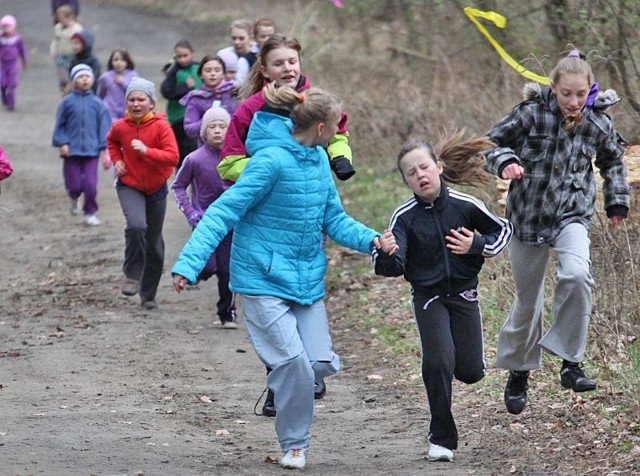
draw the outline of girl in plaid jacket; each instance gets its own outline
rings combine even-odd
[[[488,170],[502,178],[511,180],[505,213],[515,227],[514,236],[510,246],[510,257],[516,288],[516,298],[498,337],[497,365],[510,371],[504,395],[506,409],[513,414],[521,413],[526,405],[529,371],[540,367],[542,350],[563,359],[560,374],[561,385],[576,392],[592,391],[597,385],[583,373],[582,367],[592,306],[589,228],[594,211],[596,186],[592,162],[594,158],[603,180],[604,205],[611,227],[616,226],[627,216],[630,202],[623,155],[623,141],[604,108],[617,100],[600,97],[592,104],[588,99],[594,80],[590,65],[576,50],[556,64],[550,76],[552,84],[519,104],[487,134],[497,147],[485,154]],[[552,323],[544,333],[544,277],[551,249],[555,252],[558,264],[554,294]]]

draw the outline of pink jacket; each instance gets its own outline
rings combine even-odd
[[[0,145],[0,180],[3,180],[7,178],[12,174],[13,170],[8,157],[3,149]]]

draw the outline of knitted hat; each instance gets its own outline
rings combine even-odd
[[[11,29],[15,29],[17,22],[16,18],[12,15],[4,15],[0,20],[0,27],[4,28],[6,27]]]
[[[76,32],[71,36],[71,40],[76,40],[80,42],[84,45],[86,44],[85,38],[80,32]]]
[[[78,76],[83,75],[89,75],[93,80],[94,74],[92,69],[89,65],[81,63],[73,67],[70,73],[71,80],[74,81]]]
[[[238,68],[238,57],[236,53],[230,49],[226,48],[218,51],[217,56],[224,62],[226,72],[237,72]]]
[[[223,108],[218,106],[214,106],[209,109],[204,113],[201,124],[200,132],[200,136],[203,141],[206,141],[206,131],[208,124],[216,120],[223,121],[227,126],[230,121],[230,116],[228,112]]]
[[[148,95],[154,104],[157,102],[157,98],[154,83],[146,79],[139,77],[134,77],[129,84],[126,90],[125,99],[128,97],[131,92],[135,91],[139,91],[143,92]]]

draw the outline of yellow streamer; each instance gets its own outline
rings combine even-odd
[[[490,21],[495,24],[498,28],[505,28],[507,19],[501,14],[491,11],[483,11],[470,7],[465,7],[464,11],[470,20],[475,24],[478,29],[487,39],[498,53],[512,68],[525,77],[529,79],[545,85],[549,85],[551,81],[547,77],[539,75],[525,68],[509,55],[476,18],[482,18]]]

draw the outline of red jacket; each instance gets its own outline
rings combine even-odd
[[[124,161],[127,173],[118,178],[123,184],[147,194],[151,194],[159,190],[166,182],[179,162],[179,155],[177,143],[173,132],[164,115],[160,113],[154,113],[139,124],[127,117],[114,122],[107,136],[108,151],[113,164],[120,160]],[[146,155],[136,151],[131,146],[132,139],[140,139],[147,147]]]

